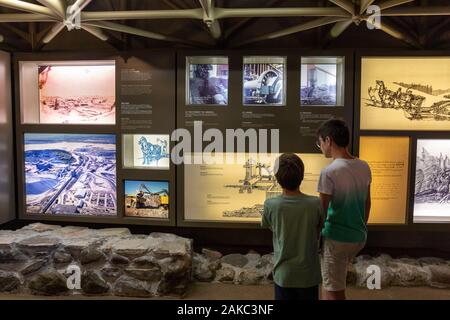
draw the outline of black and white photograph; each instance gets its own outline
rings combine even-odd
[[[302,64],[301,69],[301,105],[336,106],[337,86],[337,64]]]
[[[276,105],[280,106],[285,105],[285,99],[286,84],[285,73],[286,59],[283,57],[244,57],[243,74],[243,105]]]
[[[450,139],[419,139],[417,143],[416,178],[415,183],[414,206],[414,221],[450,221]]]
[[[188,74],[187,80],[188,86],[187,95],[188,93],[188,105],[228,105],[228,59],[220,57],[188,57],[187,62],[188,66],[187,70]]]

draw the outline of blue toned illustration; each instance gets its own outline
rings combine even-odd
[[[151,167],[169,169],[169,135],[134,135],[134,165],[137,167]]]
[[[110,134],[33,134],[24,134],[24,146],[26,206],[26,212],[30,214],[58,214],[88,216],[116,215],[116,145],[115,136]]]

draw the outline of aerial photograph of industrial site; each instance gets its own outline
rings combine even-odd
[[[116,152],[115,135],[109,134],[39,134],[33,133],[24,135],[25,161],[26,214],[97,216],[111,216],[117,214],[116,190]]]
[[[115,65],[73,65],[69,66],[53,65],[41,65],[39,68],[39,89],[40,111],[40,123],[67,124],[115,124]]]

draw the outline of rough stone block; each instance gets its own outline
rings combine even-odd
[[[84,293],[89,294],[106,294],[110,289],[108,284],[102,277],[99,273],[98,271],[90,270],[88,270],[83,273],[81,281],[81,288]]]
[[[60,241],[59,239],[51,236],[45,235],[39,235],[32,237],[22,240],[18,243],[18,247],[22,250],[45,251],[50,251],[54,249],[59,245]]]
[[[45,259],[39,259],[30,262],[21,269],[20,272],[23,275],[27,275],[34,272],[38,271],[40,269],[46,264],[47,260]]]
[[[144,282],[127,276],[122,276],[115,282],[113,288],[114,294],[119,296],[136,297],[151,297],[153,294],[150,289],[148,285]]]
[[[245,256],[241,254],[230,254],[223,257],[222,258],[222,263],[225,263],[233,266],[236,267],[242,268],[243,267],[248,263],[248,258]]]
[[[15,290],[20,286],[21,282],[19,277],[16,273],[12,272],[8,272],[2,271],[0,269],[0,292],[10,292]]]
[[[29,288],[34,292],[39,294],[50,295],[55,295],[64,293],[68,291],[67,283],[67,279],[61,274],[55,270],[50,270],[38,274],[29,282]]]
[[[430,265],[429,268],[431,275],[430,280],[430,284],[432,287],[443,288],[450,288],[450,266],[446,265]]]

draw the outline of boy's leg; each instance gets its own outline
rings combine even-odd
[[[319,285],[307,288],[302,288],[296,289],[297,293],[297,299],[299,300],[303,300],[314,301],[319,300]]]
[[[278,284],[274,283],[274,292],[275,300],[289,300],[289,296],[287,290],[287,289],[277,285]]]
[[[316,286],[308,288],[284,288],[274,283],[275,296],[275,300],[319,300],[319,286]]]
[[[344,243],[326,239],[324,240],[323,259],[323,265],[322,272],[323,274],[322,299],[327,300],[346,300],[345,290],[346,288],[347,268],[348,264],[353,258],[362,248],[365,244],[357,243]]]

